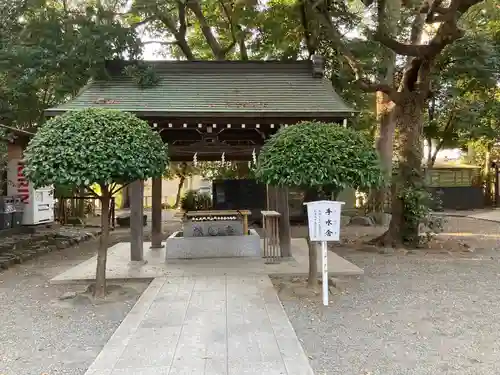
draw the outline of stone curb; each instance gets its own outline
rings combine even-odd
[[[21,239],[12,246],[12,244],[5,246],[0,246],[0,272],[14,265],[22,263],[50,252],[64,249],[96,238],[102,233],[99,231],[95,233],[84,233],[74,236],[68,236],[59,234],[59,233],[35,235],[27,239]]]

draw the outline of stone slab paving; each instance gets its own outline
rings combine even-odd
[[[217,275],[276,275],[280,276],[295,275],[308,275],[308,247],[305,239],[292,239],[292,258],[284,259],[278,264],[266,264],[262,258],[219,258],[205,259],[171,260],[165,263],[165,249],[150,249],[151,243],[144,243],[144,258],[147,263],[134,264],[130,263],[130,243],[123,242],[115,245],[108,250],[107,275],[107,280],[150,279],[166,276],[173,277]],[[87,282],[95,280],[96,256],[51,279],[51,283],[72,283]],[[355,276],[363,274],[363,270],[330,250],[328,265],[330,276]],[[318,258],[318,264],[322,261]]]
[[[215,276],[161,277],[155,278],[113,335],[86,373],[86,375],[243,375],[249,374],[270,375],[314,375],[309,363],[268,275],[250,275],[242,276],[223,275]]]

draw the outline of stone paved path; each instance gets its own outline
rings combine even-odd
[[[225,276],[156,278],[145,292],[114,334],[85,375],[243,375],[248,374],[271,375],[313,375],[312,369],[268,276]]]

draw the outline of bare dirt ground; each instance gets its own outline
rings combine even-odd
[[[0,274],[0,375],[83,375],[107,341],[147,286],[147,282],[126,283],[108,288],[111,292],[105,301],[96,302],[85,292],[86,286],[50,285],[49,280],[58,274],[93,256],[97,248],[97,241],[93,240],[74,247],[48,254],[9,269]],[[71,298],[63,300],[59,299],[66,293]],[[112,236],[121,236],[116,231]],[[67,292],[77,292],[77,296]]]
[[[421,252],[434,254],[439,253],[473,253],[500,247],[500,223],[491,221],[481,220],[464,217],[446,217],[444,221],[443,232],[434,237],[429,245],[421,249],[415,249],[415,252]],[[349,225],[341,228],[341,239],[340,243],[331,245],[336,252],[343,253],[347,251],[358,251],[375,252],[379,251],[373,247],[366,245],[366,242],[384,233],[387,227],[379,226],[353,226]],[[292,228],[292,237],[305,237],[307,234],[307,227],[303,226],[296,226]],[[399,252],[404,252],[401,248]]]
[[[349,227],[342,229],[344,245],[331,248],[366,271],[364,276],[333,281],[330,291],[331,304],[328,308],[321,305],[321,295],[306,291],[304,279],[274,279],[279,295],[317,375],[488,375],[500,373],[500,300],[497,293],[500,288],[500,224],[474,219],[452,217],[447,220],[444,233],[437,238],[431,249],[385,251],[381,253],[364,249],[362,243],[382,232],[385,228],[369,227]]]
[[[497,319],[500,312],[500,301],[497,296],[500,285],[497,251],[500,247],[500,224],[472,219],[451,217],[447,220],[444,233],[438,237],[437,244],[452,244],[454,251],[448,252],[447,246],[436,250],[397,251],[380,254],[363,248],[363,242],[381,233],[385,228],[349,226],[342,230],[343,246],[333,249],[366,271],[363,277],[335,281],[331,288],[332,306],[321,308],[320,297],[305,291],[303,279],[276,280],[284,306],[310,358],[317,375],[374,375],[429,374],[487,375],[500,373],[500,324]],[[48,254],[0,273],[0,375],[83,375],[96,356],[147,286],[146,282],[129,283],[114,287],[106,301],[97,303],[91,299],[84,286],[49,285],[50,278],[94,255],[97,242],[91,241],[72,248]],[[292,232],[295,237],[305,236],[305,227],[295,227]],[[72,298],[60,300],[67,292],[78,292]],[[127,241],[127,235],[117,231],[113,235]],[[167,230],[176,229],[174,223]]]

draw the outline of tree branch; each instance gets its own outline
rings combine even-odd
[[[150,41],[146,41],[142,42],[143,45],[154,44],[166,45],[167,46],[178,45],[178,41],[177,40],[173,41],[161,41],[154,40]]]
[[[364,91],[369,93],[382,92],[386,94],[394,103],[400,103],[401,99],[401,94],[397,90],[397,89],[392,86],[388,84],[380,83],[373,83],[362,80],[357,81],[358,86]]]
[[[246,36],[246,32],[244,32],[240,39],[238,43],[239,47],[240,55],[241,60],[246,61],[250,60],[249,59],[247,47],[245,41]]]
[[[387,84],[375,83],[369,81],[364,78],[362,68],[353,53],[345,44],[340,33],[333,24],[328,14],[328,12],[321,9],[316,9],[317,14],[320,22],[325,28],[328,35],[337,50],[347,62],[355,77],[356,84],[363,90],[367,92],[374,92],[381,91],[388,95],[390,99],[396,103],[400,101],[400,95],[395,88]]]
[[[300,11],[301,21],[303,30],[305,43],[310,57],[316,52],[317,46],[317,35],[313,34],[313,30],[312,30],[310,17],[307,16],[308,10],[305,0],[299,0]],[[314,10],[315,5],[313,5]]]
[[[443,16],[449,11],[449,7],[443,7],[442,4],[443,0],[426,0],[422,5],[419,11],[423,14],[426,14],[425,22],[430,23],[441,22],[435,19],[440,17],[438,16]]]
[[[179,34],[182,39],[186,39],[187,28],[186,11],[186,5],[183,1],[178,1],[178,8],[179,28]]]
[[[134,23],[129,26],[133,29],[135,29],[139,27],[157,19],[157,16],[155,15],[153,16],[147,17],[144,19],[135,23]]]
[[[229,46],[226,47],[223,52],[225,57],[233,48],[239,42],[241,48],[241,42],[243,42],[243,46],[245,47],[245,55],[246,53],[246,47],[244,44],[244,38],[245,38],[244,34],[242,40],[238,40],[236,33],[236,26],[234,25],[233,18],[233,11],[227,7],[224,1],[225,0],[219,0],[219,3],[229,24],[231,33],[232,41]]]
[[[94,191],[90,186],[87,186],[86,189],[90,191],[93,195],[100,199],[102,197]]]
[[[126,187],[127,186],[130,184],[129,183],[121,185],[118,189],[115,190],[116,186],[120,186],[116,184],[115,185],[110,191],[110,195],[112,196],[116,194]]]
[[[417,57],[424,56],[428,53],[430,48],[429,45],[417,45],[407,44],[399,42],[393,38],[388,36],[384,34],[379,30],[373,35],[373,40],[379,42],[399,55]]]
[[[329,16],[328,12],[320,9],[316,8],[317,14],[319,18],[320,23],[324,26],[330,39],[333,43],[338,52],[340,52],[343,57],[351,69],[357,81],[361,80],[362,76],[362,70],[357,60],[350,49],[346,46],[342,39],[342,36],[333,24]]]
[[[186,39],[187,25],[186,21],[185,6],[184,2],[178,1],[179,28],[178,30],[176,24],[170,15],[163,14],[158,16],[158,18],[173,35],[175,38],[177,44],[184,55],[188,60],[195,60],[194,54]]]
[[[453,120],[455,119],[455,115],[454,111],[452,111],[443,130],[442,134],[443,134],[433,153],[431,158],[429,161],[428,166],[431,167],[434,165],[437,158],[438,153],[442,148],[444,146],[445,138],[445,133],[453,129],[454,125]]]
[[[452,0],[448,7],[441,7],[443,0],[423,0],[419,13],[427,13],[425,20],[426,23],[432,23],[439,22],[441,23],[436,34],[427,45],[422,45],[413,43],[409,44],[402,43],[386,35],[383,31],[383,26],[379,25],[377,30],[374,36],[374,40],[378,41],[395,52],[400,55],[431,59],[437,56],[447,45],[452,43],[463,36],[463,31],[458,28],[458,19],[472,6],[483,0]]]
[[[217,39],[214,35],[210,26],[204,14],[199,0],[187,0],[186,4],[188,8],[192,11],[195,16],[200,24],[201,30],[214,56],[218,60],[225,60],[225,52]]]

